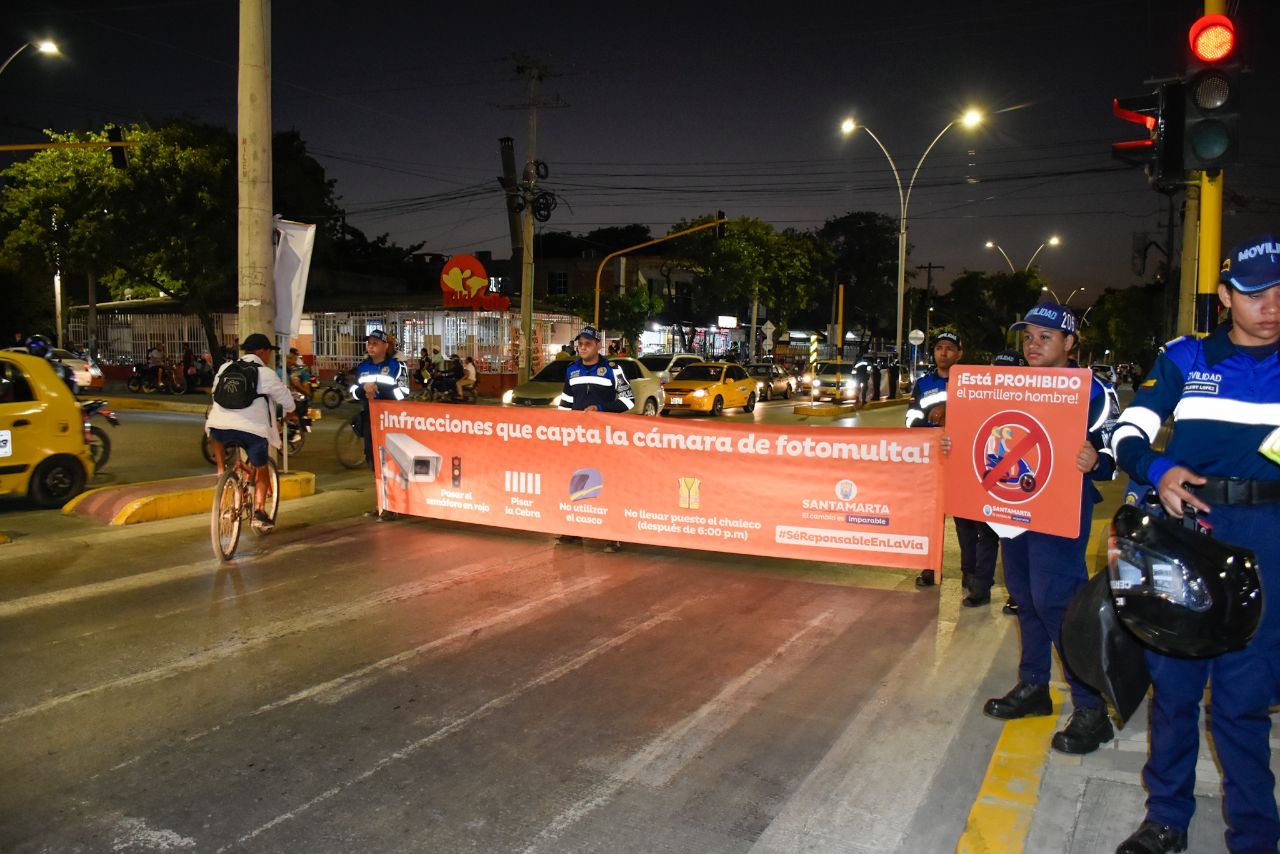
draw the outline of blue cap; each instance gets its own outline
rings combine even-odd
[[[598,342],[602,341],[602,337],[597,329],[592,326],[585,326],[575,338],[582,338],[584,337]]]
[[[958,350],[963,350],[960,337],[956,332],[946,331],[938,334],[934,341],[935,348],[938,343],[945,340],[953,343]]]
[[[1026,361],[1022,354],[1014,350],[1010,349],[996,354],[992,359],[992,365],[999,366],[1027,366]]]
[[[1011,327],[1011,331],[1018,331],[1024,329],[1029,325],[1034,325],[1057,330],[1078,336],[1076,319],[1074,313],[1066,306],[1055,303],[1045,302],[1035,306],[1025,314],[1022,320],[1014,323]]]
[[[374,329],[368,333],[367,338],[377,339],[384,343],[390,343],[386,332],[382,329]]]
[[[1244,293],[1254,293],[1280,284],[1280,243],[1272,235],[1264,235],[1239,245],[1224,259],[1220,275],[1220,282]]]

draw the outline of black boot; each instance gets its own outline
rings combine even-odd
[[[979,592],[972,592],[962,599],[962,605],[969,608],[982,606],[990,603],[991,599],[989,592],[977,593]]]
[[[1008,598],[1002,609],[1002,612],[1007,615],[1012,615],[1016,616],[1018,613],[1018,605],[1012,598]]]
[[[1014,688],[1003,697],[988,700],[983,709],[984,714],[1002,720],[1011,720],[1031,716],[1045,716],[1053,713],[1053,706],[1048,684],[1034,684],[1020,681]]]
[[[916,579],[915,583],[917,587],[925,587],[934,586],[935,582],[934,574],[934,570],[922,570]]]
[[[1112,739],[1114,734],[1110,721],[1104,708],[1076,708],[1066,727],[1052,737],[1052,747],[1059,752],[1075,755],[1081,755],[1093,752],[1102,744]]]
[[[1187,835],[1166,825],[1160,825],[1150,821],[1144,821],[1136,832],[1126,839],[1116,850],[1116,854],[1167,854],[1167,852],[1183,852],[1187,846]]]

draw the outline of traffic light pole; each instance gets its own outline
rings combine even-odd
[[[1218,314],[1217,287],[1221,261],[1223,189],[1223,172],[1219,170],[1211,177],[1208,172],[1200,172],[1199,226],[1197,290],[1195,332],[1206,335],[1215,328]],[[1227,0],[1204,0],[1204,15],[1226,15]]]

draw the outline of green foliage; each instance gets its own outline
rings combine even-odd
[[[949,292],[935,299],[934,325],[949,324],[957,331],[965,345],[966,361],[973,363],[982,362],[1009,346],[1008,327],[1020,316],[1039,301],[1043,284],[1036,271],[1007,273],[964,272],[952,282]]]
[[[845,296],[846,316],[861,313],[866,317],[875,334],[892,337],[897,314],[898,232],[896,220],[879,213],[868,211],[854,211],[826,221],[817,231],[817,238],[829,247],[828,261],[823,270],[823,281],[830,282],[837,280],[847,285]],[[818,312],[813,322],[826,323],[827,312]]]

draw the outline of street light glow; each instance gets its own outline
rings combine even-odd
[[[973,128],[980,124],[983,120],[983,115],[979,110],[971,108],[964,113],[961,119],[961,123],[967,128]]]
[[[847,117],[842,121],[840,128],[842,134],[846,136],[852,134],[857,129],[857,125],[855,121],[852,117]]]
[[[1049,238],[1047,242],[1049,246],[1054,247],[1058,246],[1061,242],[1058,236],[1054,235]]]
[[[43,40],[35,44],[39,52],[43,54],[50,55],[58,54],[59,50],[56,44],[50,40]]]

